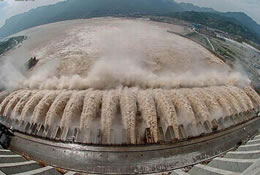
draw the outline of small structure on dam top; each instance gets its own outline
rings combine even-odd
[[[11,149],[51,165],[67,169],[91,173],[125,174],[162,172],[190,165],[214,156],[231,148],[243,140],[256,133],[256,129],[260,123],[257,114],[260,109],[260,97],[250,86],[250,82],[246,76],[232,69],[216,56],[198,44],[188,39],[166,31],[186,32],[185,27],[142,20],[114,18],[99,18],[95,19],[70,21],[50,24],[42,26],[30,35],[30,29],[24,33],[28,38],[24,43],[26,47],[31,47],[30,53],[37,56],[37,61],[13,90],[2,91],[0,95],[0,121],[7,126],[14,128],[14,137],[11,143]],[[54,40],[40,40],[39,35],[46,30],[50,32],[46,36]],[[63,28],[55,33],[58,26]],[[131,30],[131,26],[135,26],[135,30]],[[70,23],[74,23],[72,29]]]

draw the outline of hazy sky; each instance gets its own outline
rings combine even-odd
[[[0,0],[0,26],[2,26],[3,25],[5,20],[10,17],[17,14],[25,12],[33,8],[35,8],[41,6],[50,4],[54,4],[60,1],[64,1],[62,0],[33,0],[22,1],[8,0]]]
[[[230,11],[235,12],[233,11],[244,12],[251,17],[257,22],[260,24],[260,0],[174,0],[177,2],[185,2],[192,3],[195,5],[203,7],[208,7],[216,9],[214,10],[225,12]]]
[[[254,19],[260,24],[260,0],[176,0],[174,1],[181,2],[187,2],[192,3],[199,6],[206,7],[210,7],[216,9],[216,10],[225,12],[226,11],[241,11],[246,13]],[[54,4],[55,3],[64,0],[37,0],[31,1],[29,0],[25,1],[5,0],[0,1],[0,26],[2,26],[3,25],[5,20],[10,17],[17,14],[25,12],[33,8],[35,8],[39,6],[50,4]]]

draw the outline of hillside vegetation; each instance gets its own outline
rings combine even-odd
[[[196,12],[192,11],[190,12],[180,12],[168,14],[165,16],[170,16],[176,18],[194,23],[202,24],[207,26],[221,30],[227,32],[231,34],[240,36],[244,38],[245,39],[253,41],[259,44],[260,44],[260,36],[251,29],[243,25],[237,20],[233,18],[229,17],[225,17],[225,16],[214,13],[208,12]]]

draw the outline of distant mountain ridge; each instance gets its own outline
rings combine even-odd
[[[176,12],[168,14],[165,16],[170,16],[175,18],[194,23],[196,23],[204,25],[224,31],[228,32],[230,34],[236,35],[248,40],[253,41],[257,43],[260,43],[260,36],[258,35],[247,27],[243,25],[237,20],[231,17],[227,17],[222,14],[207,12],[206,12],[184,11],[186,12]]]
[[[2,38],[20,31],[36,26],[43,24],[65,20],[103,16],[122,14],[122,15],[135,14],[145,15],[160,14],[166,12],[171,12],[184,11],[176,2],[168,0],[68,0],[52,5],[44,6],[36,8],[22,14],[19,14],[8,19],[6,21],[4,25],[0,30],[0,38]]]
[[[189,3],[177,3],[173,0],[66,0],[53,5],[44,6],[36,8],[24,13],[14,16],[6,20],[5,24],[0,30],[0,39],[29,28],[44,24],[60,21],[67,20],[83,18],[97,17],[106,16],[115,16],[120,15],[125,16],[158,15],[162,15],[183,12],[188,11],[205,12],[213,13],[224,16],[222,17],[234,18],[236,22],[239,22],[244,28],[248,28],[254,33],[260,36],[260,26],[250,17],[243,13],[232,12],[226,13],[222,13],[218,12],[213,9],[209,8],[202,8]]]
[[[219,15],[236,19],[238,22],[246,27],[250,28],[254,32],[260,35],[260,25],[256,22],[250,17],[246,14],[242,12],[230,12],[222,13],[215,10],[211,8],[207,8],[201,7],[203,8],[194,5],[190,3],[179,3],[179,7],[180,5],[184,10],[185,11],[205,12],[209,12],[218,14]]]
[[[221,13],[221,15],[228,17],[234,18],[235,19],[245,26],[251,29],[256,33],[259,35],[260,35],[260,25],[257,23],[250,17],[244,13],[240,12],[229,12],[225,13]]]
[[[191,3],[182,3],[184,2],[177,4],[185,10],[183,11],[188,11],[203,12],[215,12],[213,13],[218,12],[213,9],[211,8],[200,7],[196,6]]]

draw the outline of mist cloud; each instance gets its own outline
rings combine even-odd
[[[131,20],[124,20],[118,19],[108,23],[113,26],[106,28],[108,24],[103,21],[101,25],[97,25],[94,18],[94,27],[87,26],[92,24],[89,20],[87,24],[78,26],[70,30],[65,34],[61,33],[55,40],[47,41],[46,45],[39,48],[35,46],[32,51],[40,60],[38,64],[32,71],[26,72],[22,69],[27,59],[30,58],[29,54],[22,56],[21,48],[18,54],[10,56],[4,65],[1,73],[2,79],[1,84],[8,89],[63,89],[80,90],[92,88],[93,89],[113,89],[127,87],[137,87],[141,89],[158,88],[169,89],[187,87],[200,87],[226,85],[247,86],[250,82],[247,76],[238,69],[233,71],[219,61],[207,51],[191,41],[173,34],[168,33],[167,30],[156,25],[152,25],[148,22]],[[91,55],[92,51],[96,57],[93,59]],[[211,60],[210,64],[204,59]],[[24,49],[24,53],[30,53]],[[196,49],[202,49],[198,53]],[[33,41],[33,45],[38,45]],[[19,62],[11,60],[20,60]]]
[[[202,60],[195,55],[193,56],[196,63],[189,69],[184,69],[180,72],[163,67],[158,71],[152,71],[153,67],[158,66],[157,63],[149,63],[150,57],[144,50],[153,46],[154,42],[159,38],[164,40],[165,46],[170,45],[172,41],[166,39],[170,36],[164,31],[157,27],[151,28],[151,26],[144,23],[137,23],[127,22],[120,24],[120,27],[113,27],[108,30],[98,31],[94,38],[95,48],[101,52],[98,58],[90,68],[87,76],[82,76],[77,74],[64,76],[51,76],[54,68],[50,71],[46,68],[38,67],[39,71],[34,72],[30,78],[23,82],[24,87],[31,89],[79,89],[79,90],[91,88],[96,89],[110,89],[126,87],[137,87],[142,89],[153,88],[162,88],[166,89],[186,87],[199,87],[225,85],[227,84],[241,86],[247,86],[250,82],[245,73],[240,73],[238,67],[234,72],[228,69],[224,69],[224,65],[217,66],[213,68],[204,63]],[[70,49],[75,49],[74,43],[77,43],[77,50],[84,50],[85,46],[84,42],[90,39],[83,36],[87,33],[82,29],[75,29],[79,37],[72,31],[73,36],[70,36],[68,40],[70,44],[66,44],[66,40],[61,40],[63,45],[55,44],[61,54],[66,56],[65,52],[71,53]],[[80,57],[89,56],[82,53],[80,52],[71,57],[75,60]],[[182,61],[182,66],[191,64],[183,60],[178,61]],[[43,75],[39,73],[43,68],[47,74]],[[78,42],[76,38],[82,38]],[[52,56],[59,57],[59,54]],[[174,58],[176,55],[172,55]]]

